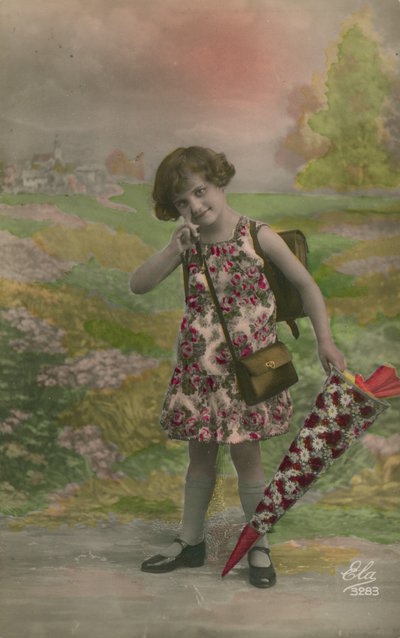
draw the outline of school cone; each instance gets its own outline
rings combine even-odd
[[[264,495],[248,525],[244,527],[236,544],[220,576],[225,576],[243,557],[259,536],[268,532],[290,507],[308,490],[311,485],[333,462],[337,458],[369,428],[379,414],[387,408],[389,404],[381,399],[400,395],[400,380],[396,375],[395,369],[389,366],[381,366],[366,380],[359,374],[354,376],[347,372],[342,373],[335,369],[331,371],[312,409],[280,464],[272,480],[265,490]]]

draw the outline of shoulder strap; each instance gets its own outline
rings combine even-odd
[[[263,259],[264,265],[264,273],[268,281],[271,288],[275,295],[276,299],[278,299],[277,290],[278,285],[278,281],[275,276],[274,270],[266,257],[264,252],[262,249],[258,239],[258,231],[255,220],[250,220],[250,232],[254,246],[255,252]],[[299,330],[297,325],[294,320],[287,320],[286,322],[290,328],[293,335],[295,339],[299,339]]]
[[[225,339],[232,357],[233,361],[237,361],[238,359],[233,346],[232,342],[222,310],[220,306],[218,298],[213,284],[211,276],[208,269],[207,263],[202,252],[201,246],[199,242],[196,244],[196,248],[201,260],[211,296],[219,319],[221,325],[224,333]]]

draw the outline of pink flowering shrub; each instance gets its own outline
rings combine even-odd
[[[140,374],[144,369],[154,367],[158,363],[156,359],[145,357],[135,352],[124,354],[115,348],[110,350],[93,351],[82,357],[74,359],[67,359],[65,363],[57,366],[45,365],[40,368],[37,378],[38,384],[46,386],[77,387],[82,386],[96,390],[107,388],[119,388],[127,376]]]
[[[117,479],[122,475],[112,472],[111,467],[114,462],[123,460],[123,456],[114,444],[105,442],[101,435],[100,429],[94,425],[87,425],[77,431],[70,427],[66,427],[59,433],[58,440],[60,446],[77,452],[86,458],[92,470],[98,478],[107,479]]]
[[[15,430],[21,422],[26,420],[30,416],[26,413],[19,410],[11,410],[10,416],[0,422],[0,434],[13,434]]]
[[[26,335],[20,338],[11,340],[9,345],[17,352],[24,352],[29,351],[42,352],[52,354],[64,353],[65,351],[63,344],[64,331],[35,316],[30,313],[23,307],[14,307],[1,312],[1,316],[15,328]]]
[[[70,271],[74,264],[72,261],[62,261],[45,253],[40,249],[32,238],[19,238],[7,231],[0,230],[0,250],[3,258],[0,262],[0,277],[5,279],[24,283],[53,281],[63,276],[66,272]]]
[[[386,437],[368,433],[362,438],[362,443],[365,448],[375,456],[386,457],[400,453],[400,433],[393,434],[392,436]]]

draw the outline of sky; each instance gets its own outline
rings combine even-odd
[[[390,57],[399,61],[400,0],[112,0],[0,0],[0,84],[1,96],[0,129],[0,159],[11,161],[29,159],[33,153],[51,151],[55,135],[59,136],[65,160],[102,163],[113,149],[120,148],[131,158],[144,151],[146,179],[151,181],[160,159],[176,147],[197,144],[224,151],[238,170],[231,189],[253,191],[291,191],[294,172],[277,164],[275,154],[294,121],[288,112],[289,96],[297,86],[310,83],[314,74],[324,74],[326,48],[338,40],[343,24],[354,12],[370,8],[375,32]]]

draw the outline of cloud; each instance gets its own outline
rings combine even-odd
[[[254,165],[248,176],[253,184],[257,163],[267,164],[262,155],[273,152],[275,140],[284,135],[289,123],[286,111],[288,98],[295,85],[310,83],[313,72],[323,72],[327,43],[337,38],[344,18],[365,4],[365,0],[336,0],[328,5],[320,0],[217,0],[112,0],[34,0],[2,0],[3,21],[0,27],[0,40],[5,56],[0,82],[5,87],[0,124],[1,153],[6,157],[40,144],[41,149],[51,145],[55,132],[62,132],[67,148],[83,155],[104,157],[110,149],[121,145],[129,155],[144,150],[151,171],[164,152],[179,144],[210,143],[240,153],[240,148]],[[388,45],[396,43],[395,17],[399,15],[400,4],[368,0],[367,5],[380,8],[375,17],[377,29],[387,36]],[[268,160],[268,170],[272,182],[280,170]]]

